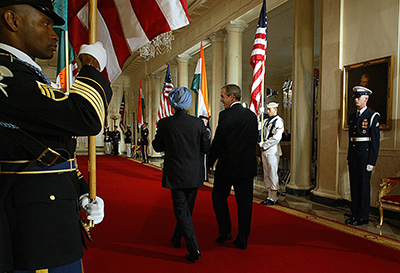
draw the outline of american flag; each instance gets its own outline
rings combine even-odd
[[[165,78],[163,90],[161,96],[160,107],[158,113],[156,124],[157,126],[159,120],[165,117],[171,116],[173,115],[172,108],[169,103],[168,96],[170,92],[174,87],[173,85],[169,67],[169,64],[168,66]]]
[[[257,114],[263,99],[263,89],[265,70],[266,57],[267,47],[267,25],[266,4],[264,0],[260,14],[254,42],[253,49],[251,54],[250,63],[253,68],[253,80],[251,93],[250,110]]]
[[[98,1],[97,8],[97,40],[102,42],[107,52],[107,65],[103,73],[112,84],[121,73],[124,62],[130,57],[132,53],[159,35],[166,32],[180,28],[189,24],[188,8],[186,0],[159,0],[155,1],[137,0],[109,0],[105,1]],[[85,43],[88,44],[89,14],[89,0],[69,0],[68,7],[68,14],[69,34],[71,43],[75,51],[79,52],[80,46]]]
[[[126,130],[126,122],[125,107],[126,109],[125,105],[125,101],[124,94],[123,95],[120,107],[119,114],[121,115],[120,128],[121,128],[123,132],[124,131]]]

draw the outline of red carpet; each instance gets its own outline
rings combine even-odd
[[[258,204],[254,204],[252,229],[247,250],[239,250],[229,241],[219,246],[215,241],[218,231],[211,201],[211,189],[203,186],[199,191],[193,215],[194,226],[203,258],[194,264],[186,261],[184,256],[187,251],[183,242],[180,249],[173,248],[170,239],[175,225],[170,191],[161,187],[161,171],[155,168],[137,163],[120,157],[110,155],[97,157],[97,194],[105,200],[105,220],[91,231],[94,242],[88,244],[89,249],[83,259],[85,273],[100,272],[394,272],[400,269],[400,252],[394,248],[359,237],[285,212]],[[229,199],[233,224],[232,237],[237,235],[236,203],[233,195]],[[80,170],[87,178],[87,157],[79,155],[78,160]],[[357,233],[359,230],[323,219],[325,221]],[[374,234],[366,233],[365,238],[382,237]],[[397,244],[397,241],[383,238],[385,242]],[[311,219],[319,218],[311,215]]]

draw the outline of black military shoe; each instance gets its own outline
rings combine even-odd
[[[260,203],[260,204],[268,206],[273,205],[274,205],[278,204],[278,200],[274,201],[270,200],[271,199],[267,199],[261,202]]]

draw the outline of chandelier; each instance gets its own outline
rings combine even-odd
[[[292,81],[287,77],[284,83],[283,84],[282,88],[283,94],[283,105],[285,109],[289,108],[289,110],[292,106]]]
[[[163,33],[154,38],[153,40],[143,46],[139,49],[140,55],[140,57],[144,58],[147,61],[151,58],[155,57],[156,55],[160,55],[170,51],[172,48],[172,42],[174,39],[174,37],[171,30],[170,32]]]

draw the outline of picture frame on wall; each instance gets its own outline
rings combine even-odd
[[[343,90],[342,125],[343,129],[347,130],[349,126],[349,115],[357,110],[354,104],[353,91],[353,86],[364,86],[372,91],[368,101],[367,106],[380,114],[380,130],[387,130],[391,129],[392,99],[393,73],[393,55],[385,57],[344,66],[343,81],[344,85]]]

